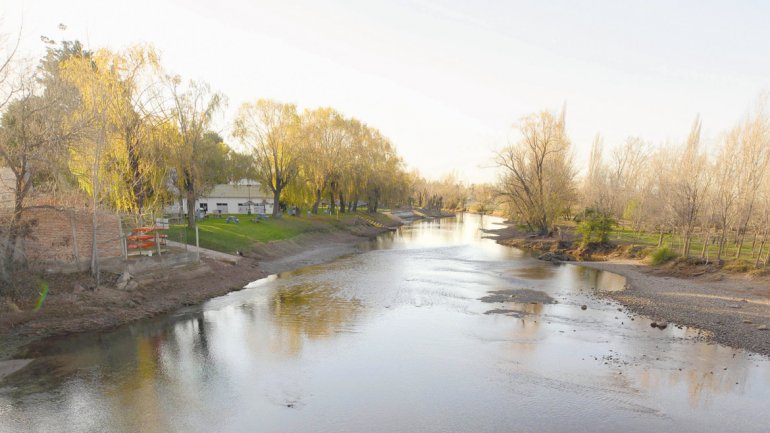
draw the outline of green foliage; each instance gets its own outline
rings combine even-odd
[[[604,244],[609,243],[609,234],[617,224],[617,221],[607,214],[588,209],[585,216],[576,227],[576,231],[582,235],[582,239],[581,244],[584,246],[590,243],[599,243]]]
[[[650,256],[650,260],[652,265],[659,265],[670,261],[679,256],[668,247],[663,247],[655,250]]]
[[[624,210],[622,219],[629,220],[633,221],[637,217],[641,210],[641,207],[638,199],[631,199],[628,203]]]

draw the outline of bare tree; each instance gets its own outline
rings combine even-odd
[[[2,247],[0,277],[5,283],[10,282],[16,262],[25,260],[20,252],[19,243],[27,235],[30,229],[29,224],[23,221],[23,215],[29,205],[28,199],[32,191],[33,184],[44,171],[51,169],[54,161],[61,157],[64,145],[74,135],[76,130],[72,128],[65,132],[58,101],[51,94],[43,96],[38,84],[37,76],[28,68],[18,78],[18,84],[14,86],[17,90],[14,100],[9,103],[0,123],[0,162],[12,173],[13,185],[9,188],[13,191],[12,212],[8,217],[2,233]]]
[[[747,118],[740,131],[738,149],[734,157],[738,160],[737,176],[738,180],[737,207],[737,246],[735,258],[739,258],[742,252],[743,243],[756,209],[755,208],[759,190],[764,181],[770,162],[770,119],[766,111],[766,101],[761,98],[754,116]]]
[[[14,79],[14,73],[15,59],[21,39],[21,29],[19,29],[15,41],[9,44],[7,35],[0,34],[0,112],[10,102],[16,92],[20,90],[21,82]]]
[[[589,158],[588,171],[583,183],[583,197],[585,207],[604,213],[611,212],[610,198],[607,175],[607,169],[603,161],[603,140],[600,134],[596,134],[592,144]]]
[[[682,238],[682,255],[689,256],[692,236],[700,218],[710,180],[708,163],[705,156],[700,149],[701,123],[700,118],[696,117],[684,147],[678,159],[678,164],[673,170],[669,198],[669,204]]]
[[[728,232],[734,225],[737,215],[738,188],[737,183],[739,160],[736,156],[739,147],[740,133],[740,127],[735,127],[725,135],[722,147],[713,169],[714,186],[710,195],[711,208],[715,219],[714,224],[718,230],[717,251],[717,260],[721,260],[727,240]]]
[[[496,163],[504,170],[499,189],[500,195],[518,216],[532,229],[543,235],[548,233],[557,217],[569,209],[575,199],[574,182],[575,173],[570,152],[570,142],[565,133],[564,112],[558,117],[552,113],[546,111],[523,118],[519,127],[521,138],[519,142],[497,153]]]

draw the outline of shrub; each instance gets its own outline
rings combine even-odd
[[[756,268],[753,263],[744,259],[740,259],[738,260],[734,260],[726,263],[723,268],[724,270],[732,272],[743,273],[748,272]]]
[[[576,231],[582,235],[581,245],[585,246],[593,242],[604,244],[609,243],[609,235],[612,230],[617,224],[615,220],[607,214],[602,212],[598,212],[593,210],[587,210],[585,216],[576,227]]]
[[[656,266],[664,263],[668,262],[677,257],[677,254],[667,247],[663,247],[655,250],[650,256],[651,264]]]

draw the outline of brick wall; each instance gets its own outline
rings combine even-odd
[[[24,252],[30,264],[39,263],[62,263],[70,264],[79,262],[84,263],[89,263],[92,250],[92,214],[88,209],[81,210],[44,208],[25,209],[24,220],[36,220],[36,224],[32,229],[32,236],[24,240]],[[97,248],[100,258],[117,257],[123,255],[120,240],[120,219],[118,215],[101,211],[98,215]]]

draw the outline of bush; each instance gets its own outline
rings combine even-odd
[[[609,243],[609,235],[612,230],[617,224],[614,219],[605,213],[592,210],[587,210],[585,216],[576,227],[576,231],[582,235],[581,245],[585,246],[593,242],[597,242],[603,244]]]
[[[753,262],[743,259],[738,259],[740,260],[735,260],[728,262],[724,265],[723,269],[730,272],[743,273],[748,272],[756,268]]]
[[[663,247],[655,250],[650,256],[651,264],[654,265],[659,265],[670,261],[677,257],[677,254],[667,247]]]

